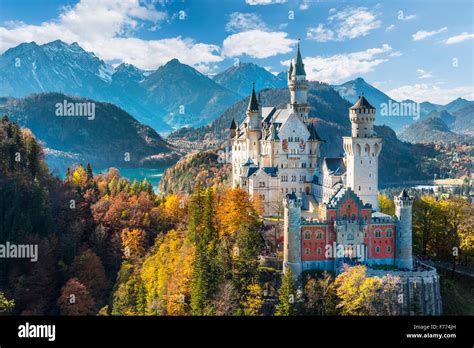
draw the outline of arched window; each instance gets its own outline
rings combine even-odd
[[[386,236],[387,238],[391,238],[392,236],[392,230],[391,229],[387,229],[386,232]]]
[[[352,233],[349,233],[347,237],[348,240],[353,240],[354,238]]]
[[[357,220],[356,219],[356,215],[354,214],[352,214],[351,219],[353,221]]]
[[[317,254],[321,254],[321,248],[317,248]]]
[[[323,235],[321,231],[318,231],[317,233],[317,237],[315,237],[319,240],[323,239],[322,238],[322,234]]]
[[[366,155],[370,155],[370,148],[369,144],[366,144],[365,147],[365,152],[368,154]]]
[[[310,249],[309,248],[305,248],[305,254],[309,255],[310,253]]]
[[[381,230],[375,230],[375,237],[377,238],[381,238]]]
[[[305,231],[304,234],[304,239],[306,240],[310,240],[311,238],[311,232],[309,231]]]
[[[391,251],[391,246],[387,246],[386,250],[389,254]]]
[[[375,249],[376,253],[380,253],[380,246],[377,246]]]
[[[343,220],[347,220],[347,216],[345,213],[343,216]]]

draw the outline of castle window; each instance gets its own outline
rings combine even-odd
[[[305,248],[305,254],[309,255],[310,253],[310,249],[309,248]]]
[[[391,246],[387,246],[386,250],[389,254],[391,251]]]
[[[392,236],[392,230],[391,229],[387,229],[386,233],[386,237],[389,238],[393,237]]]
[[[317,248],[317,254],[321,254],[321,248]]]
[[[352,214],[351,219],[353,221],[357,220],[356,219],[356,215],[354,214]]]
[[[304,239],[306,240],[310,240],[311,238],[311,232],[309,231],[305,231],[304,234]]]
[[[375,237],[377,238],[381,238],[381,231],[379,230],[375,230]]]
[[[321,240],[322,239],[322,235],[323,235],[321,231],[319,231],[318,230],[316,239]]]
[[[260,194],[260,198],[263,202],[265,200],[265,196],[263,193],[261,196]]]
[[[260,188],[264,188],[265,186],[265,182],[259,182],[259,186]]]
[[[380,246],[377,246],[375,249],[376,253],[380,253]]]

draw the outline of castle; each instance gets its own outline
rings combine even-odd
[[[349,117],[351,124],[351,135],[343,138],[344,157],[320,158],[320,147],[323,142],[309,116],[308,93],[309,88],[299,45],[296,58],[290,62],[288,73],[288,87],[290,91],[290,102],[285,108],[263,107],[259,104],[253,85],[244,123],[238,124],[233,120],[230,128],[232,155],[232,186],[241,188],[249,193],[251,197],[258,197],[262,203],[265,217],[284,215],[284,228],[283,270],[291,269],[297,279],[306,270],[326,270],[338,273],[344,263],[355,263],[368,265],[370,272],[377,274],[377,268],[388,266],[401,278],[407,301],[414,301],[416,291],[410,287],[419,283],[419,288],[424,289],[425,303],[423,310],[425,314],[440,314],[439,278],[435,269],[415,267],[412,255],[412,210],[413,200],[404,189],[395,200],[395,215],[391,216],[378,211],[378,162],[383,140],[374,133],[375,109],[364,96],[360,96],[355,104],[349,108]],[[405,303],[405,313],[410,314],[409,306]]]

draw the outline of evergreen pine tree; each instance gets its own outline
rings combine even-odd
[[[279,292],[279,304],[276,306],[275,313],[276,316],[288,316],[297,314],[296,307],[296,286],[291,269],[288,269],[284,274],[282,279],[282,283]]]

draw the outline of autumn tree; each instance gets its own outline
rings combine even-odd
[[[14,308],[15,305],[14,300],[10,300],[6,298],[3,292],[0,292],[0,313],[3,312],[11,312]]]
[[[388,215],[393,216],[395,213],[395,208],[394,201],[387,196],[387,195],[380,193],[378,195],[378,201],[379,211]]]
[[[264,301],[263,298],[263,291],[261,286],[257,283],[247,286],[247,293],[244,300],[243,305],[244,314],[248,316],[257,316],[261,315],[261,312]]]
[[[339,274],[335,281],[336,292],[340,301],[337,307],[341,309],[342,315],[394,315],[398,313],[399,307],[397,302],[400,291],[399,279],[391,276],[381,277],[368,277],[366,271],[366,267],[360,265],[351,267],[346,266],[343,272]]]
[[[60,310],[61,315],[91,315],[95,314],[96,310],[96,306],[94,301],[89,291],[85,285],[75,278],[71,278],[61,289],[61,294],[57,302]]]
[[[305,313],[312,315],[336,315],[337,294],[336,296],[333,280],[334,281],[333,277],[328,273],[324,271],[321,277],[312,277],[308,275],[304,289],[304,299],[305,297],[304,305]]]
[[[106,296],[106,292],[108,288],[108,281],[101,259],[90,249],[88,249],[75,257],[70,269],[71,278],[74,278],[87,287],[88,290],[93,297],[96,303],[100,305],[105,302]]]

